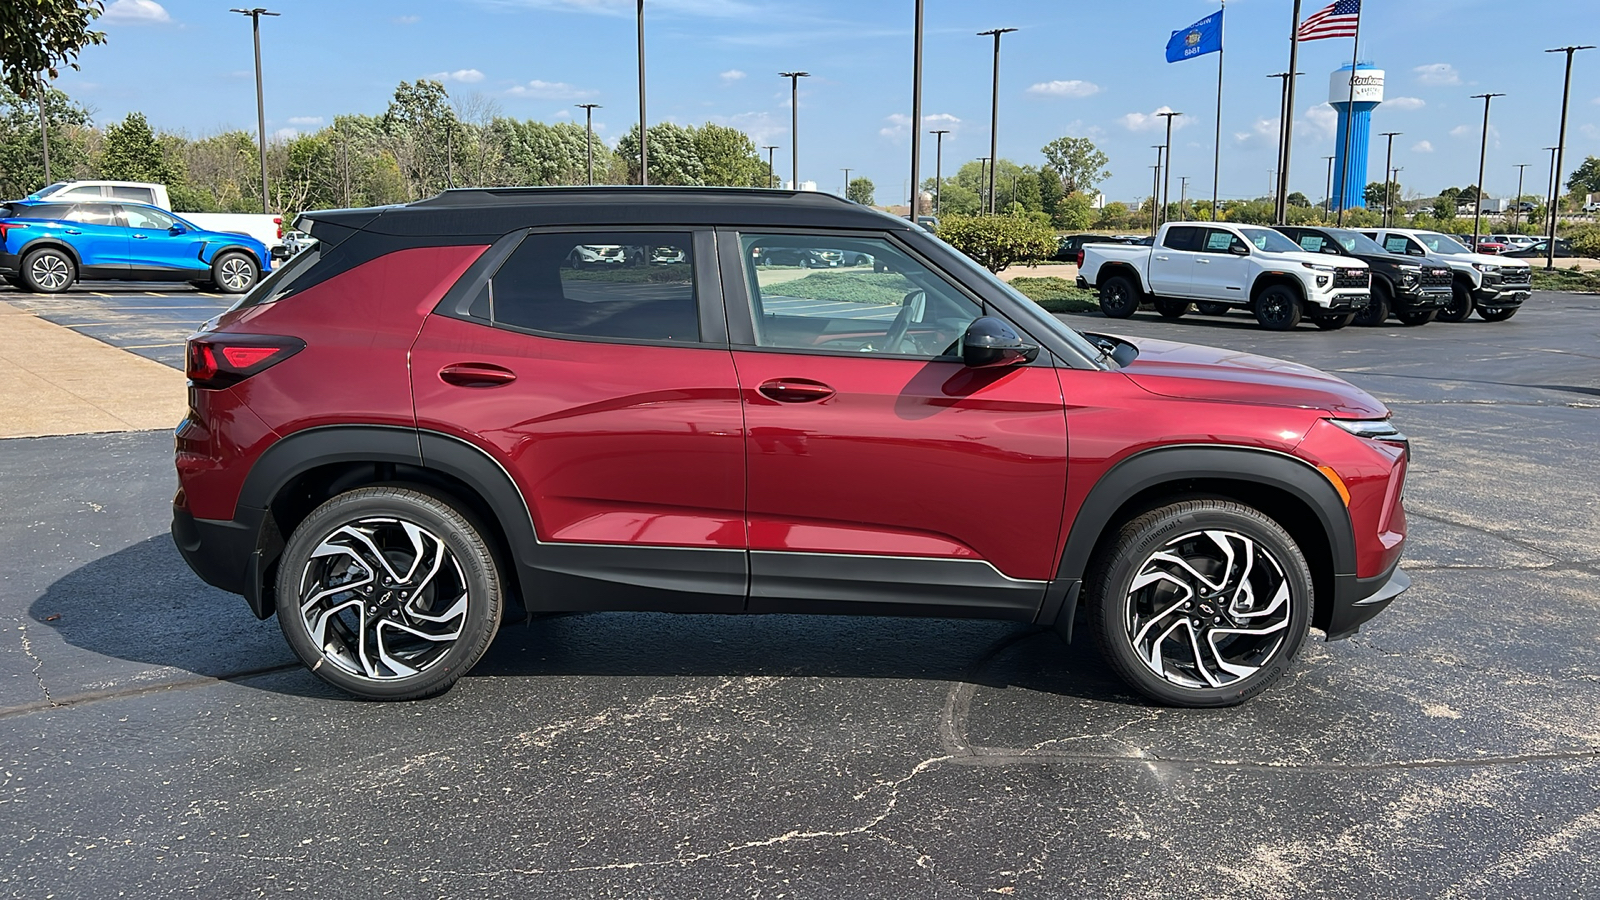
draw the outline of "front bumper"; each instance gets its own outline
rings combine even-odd
[[[1363,624],[1382,612],[1392,601],[1411,586],[1410,578],[1397,564],[1390,571],[1374,578],[1362,579],[1351,576],[1340,576],[1336,578],[1334,604],[1326,634],[1328,641],[1342,640],[1355,634]]]
[[[1359,293],[1342,293],[1322,298],[1321,300],[1323,307],[1331,311],[1344,312],[1355,312],[1365,309],[1370,303],[1370,293],[1364,291]]]
[[[1396,299],[1404,303],[1412,310],[1423,309],[1444,308],[1449,304],[1453,296],[1451,288],[1446,286],[1441,288],[1425,287],[1406,288],[1402,287],[1396,289]]]
[[[1520,307],[1531,295],[1531,288],[1523,286],[1505,287],[1492,287],[1486,286],[1472,292],[1475,305],[1481,308],[1499,309]]]

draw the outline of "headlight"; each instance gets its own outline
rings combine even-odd
[[[1409,460],[1410,454],[1409,439],[1402,433],[1387,419],[1350,419],[1330,418],[1325,420],[1353,435],[1363,438],[1397,446],[1404,450]]]
[[[1333,273],[1337,269],[1333,266],[1306,262],[1302,262],[1302,265],[1306,268],[1316,271]]]
[[[1403,265],[1398,267],[1402,280],[1408,282],[1414,281],[1419,278],[1423,269],[1419,266],[1415,266]]]
[[[1471,265],[1480,272],[1489,273],[1498,273],[1501,268],[1499,265],[1473,262]]]

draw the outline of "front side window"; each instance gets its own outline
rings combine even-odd
[[[152,208],[132,206],[126,206],[122,208],[124,217],[129,227],[140,229],[153,229],[165,231],[176,223],[176,219],[158,210]]]
[[[1298,246],[1307,252],[1337,254],[1338,250],[1322,235],[1314,233],[1302,233],[1298,238]]]
[[[1241,232],[1246,240],[1259,250],[1270,252],[1299,252],[1301,248],[1277,231],[1264,228],[1242,228]]]
[[[1244,242],[1231,232],[1219,229],[1207,229],[1205,241],[1201,249],[1205,252],[1216,253],[1227,253],[1235,245],[1244,246]]]
[[[757,343],[761,347],[931,358],[953,354],[968,325],[983,314],[982,306],[954,288],[950,283],[884,238],[746,234],[741,237]]]
[[[597,233],[529,234],[490,279],[484,303],[473,302],[473,314],[488,318],[492,324],[561,336],[646,341],[697,342],[701,339],[697,307],[691,233]]]
[[[1463,245],[1452,238],[1442,234],[1431,232],[1420,232],[1417,236],[1421,243],[1434,253],[1453,255],[1467,254],[1471,252]]]

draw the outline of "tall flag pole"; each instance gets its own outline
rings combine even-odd
[[[1357,0],[1356,21],[1353,44],[1352,63],[1349,78],[1349,91],[1346,110],[1346,130],[1343,152],[1343,165],[1341,179],[1342,186],[1337,224],[1342,227],[1346,205],[1345,198],[1349,195],[1350,161],[1350,154],[1353,137],[1354,98],[1359,52],[1360,22],[1360,6]]]
[[[1349,193],[1350,162],[1349,157],[1353,135],[1354,99],[1359,51],[1361,0],[1337,0],[1309,17],[1297,29],[1297,40],[1304,41],[1345,37],[1354,37],[1351,66],[1348,83],[1349,91],[1345,116],[1345,135],[1342,164],[1339,183],[1340,191],[1337,222],[1342,225],[1346,206],[1344,197]]]
[[[1218,217],[1221,119],[1223,72],[1223,30],[1224,6],[1218,13],[1205,17],[1187,28],[1173,31],[1166,48],[1166,58],[1169,63],[1176,62],[1215,52],[1218,56],[1217,116],[1214,151],[1212,221]]]

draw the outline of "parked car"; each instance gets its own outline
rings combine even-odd
[[[288,259],[311,245],[315,240],[308,235],[295,229],[289,229],[284,232],[282,243],[271,247],[271,256],[276,261]]]
[[[567,264],[573,268],[617,267],[642,264],[645,258],[643,247],[614,244],[585,244],[572,247],[566,259]]]
[[[77,180],[54,183],[30,195],[28,199],[49,199],[55,201],[84,201],[98,199],[151,205],[168,212],[174,211],[166,186],[158,183],[94,180]],[[275,214],[179,212],[175,213],[192,225],[211,232],[234,232],[249,235],[270,248],[275,248],[283,238],[283,218]]]
[[[43,293],[60,293],[80,280],[185,281],[203,289],[235,294],[247,292],[273,265],[267,246],[245,234],[208,232],[181,218],[146,204],[93,201],[75,203],[25,200],[0,204],[0,277],[19,289]]]
[[[1538,240],[1527,247],[1512,251],[1502,255],[1514,258],[1532,258],[1543,259],[1549,257],[1548,248],[1548,240]],[[1559,258],[1572,258],[1580,256],[1571,250],[1568,239],[1556,238],[1554,257]]]
[[[1507,248],[1503,253],[1517,250],[1521,250],[1533,245],[1538,239],[1522,234],[1490,234],[1486,239],[1492,242],[1500,244]]]
[[[1368,265],[1372,276],[1371,298],[1365,309],[1357,312],[1352,324],[1371,327],[1382,325],[1392,313],[1405,325],[1415,326],[1430,323],[1451,300],[1453,275],[1448,263],[1439,259],[1409,257],[1392,254],[1366,236],[1354,230],[1303,226],[1275,226],[1278,230],[1309,252],[1359,259]]]
[[[455,191],[404,206],[306,213],[297,224],[321,241],[188,341],[189,412],[177,431],[173,540],[197,574],[278,620],[289,645],[318,678],[365,698],[409,699],[445,691],[484,654],[506,611],[643,610],[737,614],[810,612],[994,617],[1057,627],[1069,640],[1081,608],[1112,669],[1149,698],[1180,706],[1229,706],[1259,693],[1287,672],[1310,626],[1346,638],[1405,590],[1403,485],[1410,449],[1377,399],[1339,379],[1296,364],[1217,349],[1078,333],[918,226],[823,193],[717,189],[535,188]],[[689,257],[683,279],[639,284],[588,279],[560,264],[576,246],[627,240],[680,246]],[[754,264],[776,247],[859,252],[890,263],[904,300],[886,307],[872,294],[886,279],[858,269],[827,282],[789,278]]]
[[[663,265],[681,264],[686,261],[687,255],[682,248],[674,246],[658,246],[651,248],[650,260],[652,264]]]
[[[1248,308],[1264,328],[1289,331],[1307,317],[1324,330],[1343,328],[1370,300],[1370,274],[1366,262],[1348,257],[1334,265],[1325,255],[1306,252],[1283,234],[1266,227],[1216,223],[1169,223],[1161,227],[1154,248],[1092,244],[1085,246],[1077,284],[1100,292],[1100,309],[1111,318],[1129,317],[1147,300],[1163,318],[1178,318],[1190,311],[1197,300],[1203,313],[1219,314],[1230,308]]]
[[[1100,234],[1074,234],[1059,237],[1057,251],[1050,257],[1053,261],[1062,262],[1075,262],[1082,247],[1091,243],[1127,243],[1123,241],[1117,241],[1111,236]]]
[[[1482,319],[1499,322],[1512,318],[1531,293],[1531,268],[1526,262],[1472,252],[1463,244],[1444,234],[1416,229],[1363,229],[1362,233],[1376,241],[1390,252],[1403,255],[1444,259],[1450,266],[1454,275],[1451,302],[1436,316],[1440,322],[1464,322],[1476,308]]]
[[[791,247],[775,247],[764,250],[758,262],[765,265],[797,266],[804,268],[837,268],[845,263],[844,252],[834,249],[799,248]]]

